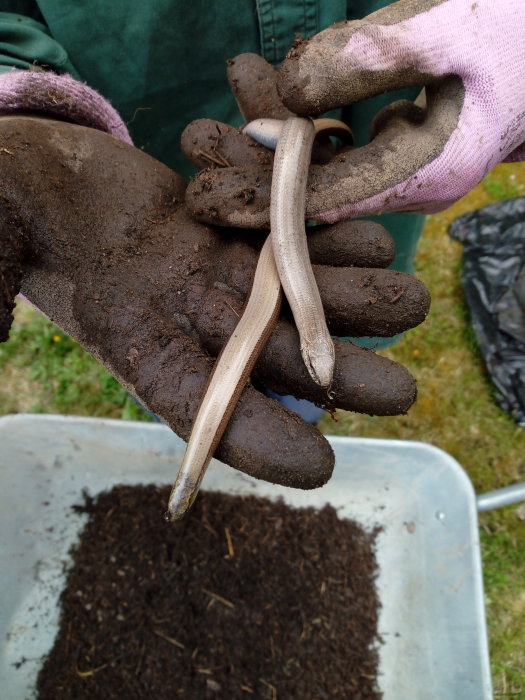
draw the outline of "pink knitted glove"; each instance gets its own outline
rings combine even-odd
[[[401,0],[359,21],[334,25],[291,51],[281,71],[278,87],[286,107],[300,114],[316,114],[378,94],[410,85],[426,85],[427,109],[419,110],[406,103],[389,108],[376,119],[376,137],[371,144],[329,164],[311,196],[311,209],[327,221],[384,211],[415,210],[430,213],[444,209],[471,189],[497,164],[504,160],[520,160],[525,157],[525,92],[523,85],[525,70],[525,2],[521,0]]]
[[[74,123],[104,131],[126,142],[132,143],[126,126],[114,108],[96,91],[68,75],[59,75],[45,71],[14,70],[0,74],[0,115],[17,114],[30,112],[51,117],[59,117]]]
[[[313,116],[383,93],[410,86],[425,86],[426,101],[420,106],[408,101],[396,102],[378,113],[372,125],[373,141],[361,148],[345,149],[325,164],[314,164],[310,168],[306,207],[306,216],[332,222],[347,218],[390,211],[435,212],[446,208],[473,188],[496,164],[504,160],[525,160],[525,92],[523,85],[525,70],[525,0],[401,0],[361,20],[336,24],[308,40],[299,42],[290,52],[277,77],[277,89],[286,108],[298,114]],[[251,149],[235,144],[227,126],[211,124],[207,141],[188,131],[183,149],[199,168],[210,166],[193,155],[213,149],[230,167],[220,167],[212,179],[204,170],[189,185],[185,200],[196,217],[215,224],[261,228],[269,226],[269,203],[271,172],[270,155],[251,141]],[[269,84],[276,79],[259,65],[251,80],[256,87],[261,85],[261,74]],[[257,116],[275,116],[275,108]]]

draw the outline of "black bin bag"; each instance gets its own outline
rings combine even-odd
[[[512,200],[499,202],[458,218],[451,224],[449,232],[452,238],[464,244],[462,280],[472,324],[485,364],[496,389],[496,398],[501,408],[513,417],[518,424],[525,425],[525,196]]]

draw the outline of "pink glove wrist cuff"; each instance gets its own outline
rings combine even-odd
[[[41,71],[25,71],[15,69],[0,75],[0,115],[5,115],[23,112],[33,112],[44,113],[49,116],[55,115],[74,123],[104,131],[130,144],[132,143],[128,130],[118,113],[98,92],[68,75],[58,75],[54,73]]]

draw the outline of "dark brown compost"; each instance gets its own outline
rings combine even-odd
[[[42,700],[74,698],[105,699],[139,698],[244,699],[377,699],[377,649],[380,642],[377,632],[378,601],[375,589],[376,566],[374,552],[375,533],[366,533],[353,521],[339,519],[332,506],[316,509],[292,509],[281,502],[202,492],[186,520],[173,526],[162,519],[169,489],[152,486],[118,486],[80,507],[90,515],[76,550],[62,599],[61,623],[56,642],[38,677],[38,697]]]

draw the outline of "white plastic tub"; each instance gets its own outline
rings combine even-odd
[[[379,566],[378,590],[382,606],[378,630],[385,642],[380,648],[380,686],[386,700],[479,700],[492,697],[487,646],[475,494],[466,473],[448,454],[427,444],[401,441],[334,437],[329,439],[337,456],[334,476],[324,488],[307,492],[279,487],[252,479],[214,460],[205,478],[203,488],[237,495],[248,494],[275,499],[281,496],[290,506],[322,506],[327,502],[339,509],[340,516],[355,519],[366,528],[382,525],[376,549]],[[2,580],[0,619],[0,680],[2,700],[31,699],[42,658],[51,647],[57,630],[58,598],[66,580],[62,568],[86,518],[71,511],[71,505],[81,502],[84,488],[93,495],[116,484],[172,483],[186,445],[164,426],[156,424],[34,415],[16,415],[0,419],[0,569]]]

